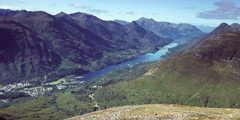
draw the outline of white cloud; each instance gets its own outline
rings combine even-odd
[[[89,9],[93,7],[92,6],[88,6],[80,4],[71,4],[70,6],[77,8],[85,9]]]
[[[134,15],[136,13],[132,12],[127,12],[124,14]]]
[[[14,10],[18,10],[18,9],[11,6],[0,6],[0,9],[9,9]]]
[[[4,9],[17,10],[21,10],[32,11],[29,9],[22,9],[10,6],[4,5],[6,6],[0,6],[0,9]]]
[[[92,6],[88,6],[81,4],[72,4],[69,6],[76,8],[78,8],[86,10],[86,11],[98,14],[104,13],[108,13],[108,11],[107,10],[97,9],[96,9]]]

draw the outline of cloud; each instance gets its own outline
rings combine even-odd
[[[15,10],[19,10],[17,8],[10,6],[0,6],[0,9],[8,9]]]
[[[104,13],[108,13],[108,11],[107,10],[95,9],[88,9],[89,12],[98,13],[96,14]]]
[[[72,4],[69,6],[76,8],[78,8],[86,10],[86,11],[98,14],[104,13],[108,13],[108,11],[107,10],[97,9],[93,8],[93,6],[88,6],[80,4]]]
[[[133,12],[126,12],[126,14],[132,15],[136,14]]]
[[[221,0],[220,2],[216,2],[215,4],[218,8],[215,10],[202,12],[197,15],[198,18],[211,19],[225,19],[238,20],[238,17],[240,17],[240,7],[236,7],[236,3],[230,0]]]
[[[0,9],[4,9],[17,10],[23,10],[32,11],[29,9],[22,9],[10,6],[4,5],[6,6],[0,6]]]
[[[91,6],[87,6],[80,4],[71,4],[70,6],[77,8],[85,9],[89,9],[93,7]]]

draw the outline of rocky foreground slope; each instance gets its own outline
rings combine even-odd
[[[182,119],[180,120],[199,119],[211,119],[216,120],[225,119],[223,120],[230,119],[240,119],[240,109],[215,108],[194,107],[175,105],[154,104],[148,104],[150,105],[146,105],[128,106],[112,108],[95,112],[67,119],[68,120],[120,120],[157,120],[162,119],[175,120]]]

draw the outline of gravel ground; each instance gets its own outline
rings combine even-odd
[[[128,106],[112,108],[82,115],[67,119],[70,120],[189,120],[187,119],[196,120],[203,120],[207,119],[216,120],[240,120],[240,109],[234,109],[214,108],[209,108],[193,107],[174,105],[170,105],[155,104],[151,105],[146,105],[132,106]]]

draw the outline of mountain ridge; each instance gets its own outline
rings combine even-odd
[[[177,39],[182,38],[192,40],[197,38],[205,34],[194,26],[189,24],[182,23],[178,24],[176,24],[168,22],[158,22],[152,19],[144,18],[145,17],[138,19],[137,22],[138,24],[147,30],[151,31],[158,35],[159,36],[163,36],[172,38]]]
[[[36,11],[34,12],[21,10],[23,11],[12,11],[0,12],[0,18],[4,20],[15,21],[23,27],[29,30],[41,40],[45,44],[47,44],[47,49],[52,51],[60,57],[61,64],[56,68],[52,69],[52,71],[48,71],[43,69],[41,73],[36,71],[31,75],[25,79],[24,78],[19,78],[1,77],[2,84],[12,83],[16,78],[16,81],[20,82],[20,80],[27,81],[32,81],[35,77],[44,76],[44,74],[48,75],[48,81],[59,79],[64,76],[74,74],[83,75],[84,73],[96,70],[106,66],[115,64],[131,59],[135,58],[139,54],[157,51],[159,46],[163,46],[171,42],[173,39],[164,38],[160,38],[156,35],[148,31],[144,31],[144,37],[140,34],[131,35],[132,33],[128,33],[126,27],[117,23],[109,21],[104,21],[92,15],[87,14],[78,12],[79,13],[72,14],[60,13],[54,16],[42,11]],[[132,29],[133,33],[138,33],[134,31],[140,30],[141,31],[144,29],[136,25]],[[30,39],[34,39],[33,36],[27,36],[25,40]],[[31,66],[34,65],[24,60],[21,62],[25,62]],[[12,71],[17,71],[17,67],[13,67]],[[24,56],[30,59],[33,55]],[[16,75],[21,73],[15,72],[11,73]],[[0,71],[7,71],[6,68]],[[17,46],[23,46],[21,43]],[[3,42],[3,37],[0,42]],[[25,73],[29,74],[30,72]],[[48,74],[51,73],[51,76]],[[0,64],[4,66],[4,64]],[[92,21],[88,20],[91,19]],[[14,38],[16,40],[18,39]]]

